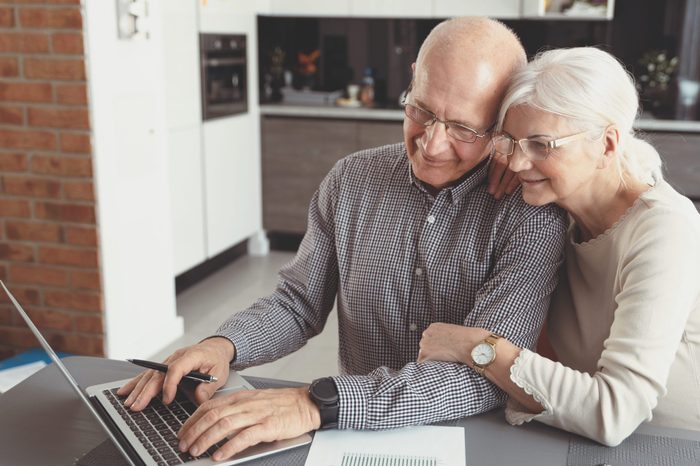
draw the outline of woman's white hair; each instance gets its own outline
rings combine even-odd
[[[566,49],[557,49],[539,53],[527,66],[515,72],[507,91],[498,116],[497,129],[501,130],[507,110],[516,105],[526,105],[565,117],[575,126],[583,130],[602,130],[610,125],[616,126],[620,132],[617,161],[620,172],[644,182],[651,183],[662,178],[660,155],[650,144],[636,137],[632,125],[638,113],[638,97],[633,80],[617,59],[608,53],[593,47],[579,47]]]

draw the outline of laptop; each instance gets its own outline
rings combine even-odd
[[[166,405],[158,398],[154,398],[146,409],[140,412],[133,412],[123,406],[124,398],[116,394],[118,388],[125,384],[129,379],[115,381],[87,387],[84,392],[23,309],[1,280],[0,283],[16,309],[25,321],[42,346],[86,407],[104,430],[128,463],[133,466],[166,466],[184,464],[188,466],[221,465],[234,465],[310,443],[312,438],[307,433],[292,439],[260,444],[247,449],[225,461],[215,462],[211,458],[215,450],[227,440],[213,446],[205,453],[195,458],[186,453],[181,453],[177,447],[178,441],[176,435],[180,427],[196,409],[194,394],[196,383],[184,379],[178,387],[176,398],[170,405]],[[215,397],[224,395],[233,391],[255,389],[245,379],[235,372],[231,371],[227,383],[216,392]]]

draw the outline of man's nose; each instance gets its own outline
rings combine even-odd
[[[526,155],[518,143],[514,144],[513,153],[509,157],[509,169],[514,172],[518,172],[529,169],[532,165],[531,161],[527,155]]]
[[[433,124],[425,128],[425,149],[427,153],[437,153],[444,150],[445,146],[449,144],[449,137],[447,134],[447,128],[445,124],[439,121],[435,121]]]

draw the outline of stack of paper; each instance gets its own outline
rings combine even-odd
[[[306,461],[306,466],[466,466],[464,429],[460,427],[430,426],[418,426],[398,429],[375,431],[335,430],[317,431]]]

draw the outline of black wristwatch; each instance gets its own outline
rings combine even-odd
[[[336,428],[338,424],[339,400],[338,391],[334,381],[331,377],[325,377],[313,381],[309,388],[309,395],[311,399],[318,407],[320,411],[321,423],[320,429]]]

